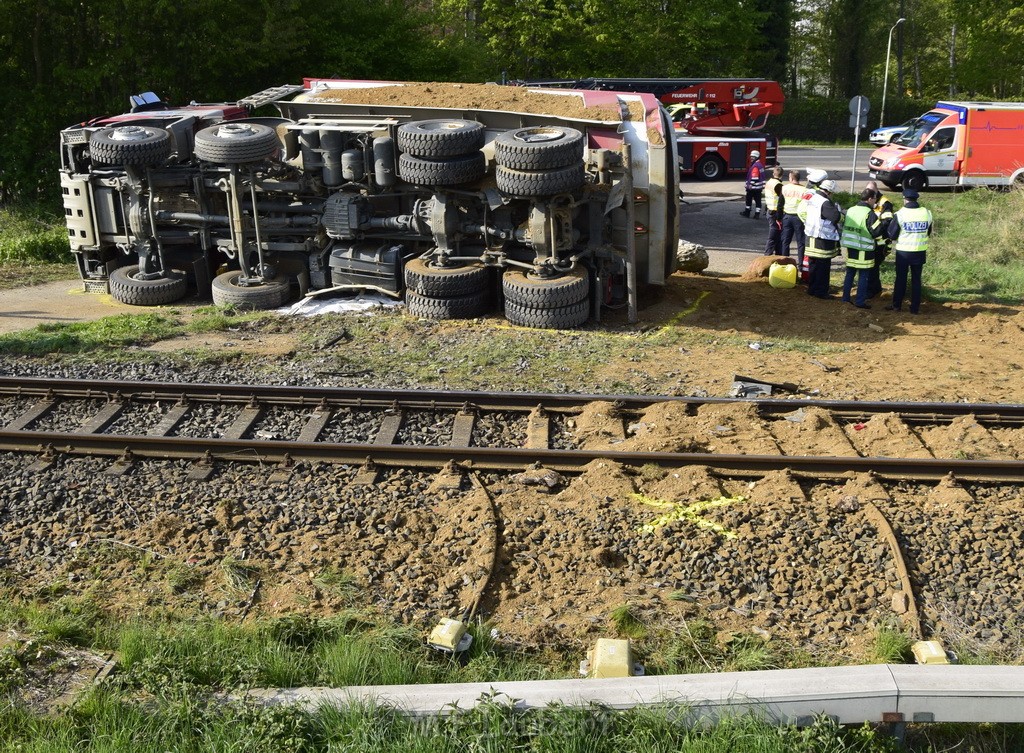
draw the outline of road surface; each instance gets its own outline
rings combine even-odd
[[[744,198],[744,181],[739,177],[710,182],[687,178],[682,183],[682,210],[680,222],[680,237],[707,247],[711,259],[710,272],[741,274],[753,258],[763,253],[767,235],[767,222],[763,216],[759,221],[741,216]],[[826,169],[830,177],[838,182],[840,190],[849,191],[853,152],[853,148],[831,147],[780,147],[779,160],[784,169],[799,169],[805,174],[808,168]],[[868,152],[858,148],[857,160],[858,168],[856,188],[860,189],[868,179],[866,169]],[[867,148],[874,148],[868,141]]]

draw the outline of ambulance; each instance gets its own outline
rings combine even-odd
[[[932,186],[980,185],[1001,186],[1024,183],[1024,103],[1004,102],[938,102],[936,107],[918,118],[902,135],[889,144],[874,151],[869,158],[869,176],[893,190],[899,183],[905,188],[919,190]]]

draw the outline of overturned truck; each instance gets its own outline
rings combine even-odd
[[[236,102],[171,107],[149,93],[133,97],[130,113],[93,120],[61,131],[61,183],[69,240],[87,291],[107,291],[120,302],[141,305],[164,305],[192,293],[220,304],[252,309],[278,308],[293,298],[369,288],[403,298],[411,314],[431,318],[468,318],[501,309],[512,324],[568,329],[601,318],[603,307],[627,307],[633,321],[646,286],[662,284],[674,270],[678,229],[678,168],[671,121],[651,94],[506,88],[492,85],[378,82],[307,79],[303,85],[276,87]],[[273,104],[276,116],[257,116]]]

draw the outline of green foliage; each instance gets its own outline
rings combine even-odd
[[[878,627],[876,631],[874,645],[874,655],[882,663],[903,663],[909,660],[911,656],[911,646],[913,642],[910,637],[893,625],[886,624]]]
[[[0,207],[0,264],[22,263],[69,263],[72,259],[67,238],[67,229],[62,218],[47,207],[36,204],[24,204],[17,207]]]
[[[629,604],[617,606],[611,613],[610,618],[615,631],[621,636],[634,639],[643,638],[647,633],[646,625],[634,606]]]
[[[853,143],[853,129],[849,127],[849,101],[845,99],[830,99],[815,97],[787,98],[783,114],[769,119],[768,130],[778,137],[783,144],[811,142],[822,143]],[[886,125],[898,124],[927,112],[935,106],[935,100],[902,100],[888,99],[886,106]],[[867,140],[868,133],[878,126],[878,102],[873,102],[868,117],[868,128],[860,133],[860,147],[866,150],[877,148]]]
[[[557,706],[536,710],[518,710],[499,695],[471,709],[432,719],[411,719],[392,709],[354,705],[308,713],[293,707],[261,707],[240,704],[208,703],[205,698],[181,697],[169,702],[143,705],[108,692],[95,694],[71,713],[48,717],[34,717],[10,706],[0,712],[0,751],[44,751],[52,753],[149,753],[245,750],[249,753],[292,753],[322,751],[457,753],[465,751],[533,751],[537,753],[634,753],[653,751],[699,751],[709,753],[756,750],[760,753],[885,753],[901,749],[892,738],[867,727],[848,729],[822,717],[806,727],[774,726],[754,715],[727,717],[715,725],[695,724],[686,709],[674,705],[615,712],[598,707],[576,709]]]
[[[179,325],[166,317],[156,314],[125,315],[105,317],[91,322],[43,324],[32,329],[0,335],[0,353],[15,355],[41,355],[58,353],[75,354],[122,350],[127,347],[149,344],[174,335],[179,331]]]

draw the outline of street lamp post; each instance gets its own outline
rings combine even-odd
[[[880,128],[884,126],[885,121],[884,117],[888,75],[893,33],[897,27],[907,19],[900,17],[897,21],[891,28],[888,37],[887,51],[883,82],[883,93],[881,105],[880,120]]]

